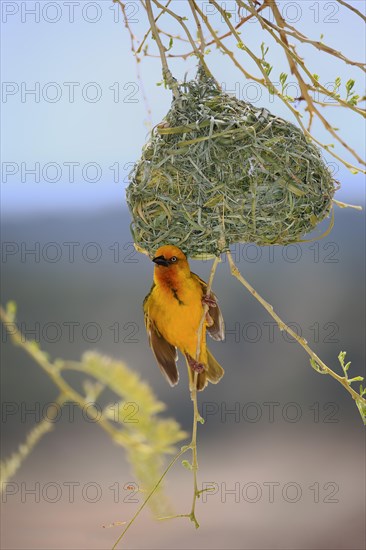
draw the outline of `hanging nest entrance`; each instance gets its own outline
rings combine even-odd
[[[136,245],[151,255],[162,244],[171,243],[181,248],[191,257],[218,255],[234,243],[255,243],[259,245],[284,245],[297,242],[329,214],[336,185],[317,147],[308,141],[300,130],[291,123],[222,92],[212,78],[208,78],[199,70],[197,80],[179,85],[180,97],[173,99],[171,107],[163,122],[155,127],[130,177],[130,184],[127,190],[127,201],[133,218],[132,229]]]

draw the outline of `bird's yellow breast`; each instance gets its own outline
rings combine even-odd
[[[182,351],[188,353],[192,356],[196,356],[197,338],[197,331],[199,327],[203,313],[202,296],[202,289],[198,281],[191,277],[187,277],[181,284],[169,285],[155,285],[149,297],[147,304],[147,313],[158,329],[161,335],[170,343]],[[202,330],[205,331],[205,323]],[[206,338],[202,338],[203,343]]]

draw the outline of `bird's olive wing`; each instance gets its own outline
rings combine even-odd
[[[218,300],[215,294],[211,290],[209,297],[210,301],[215,302],[215,305],[209,305],[208,312],[209,319],[207,325],[207,330],[209,334],[214,340],[221,341],[225,340],[225,326],[223,317],[220,308],[218,304]],[[201,279],[197,274],[191,273],[197,279],[201,286],[204,298],[206,296],[207,288],[206,282]]]

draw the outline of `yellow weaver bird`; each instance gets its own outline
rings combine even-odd
[[[178,358],[177,349],[185,356],[188,368],[190,385],[191,389],[194,377],[193,373],[197,371],[197,390],[203,390],[208,382],[217,383],[223,376],[224,370],[208,350],[206,344],[206,330],[214,340],[224,340],[224,321],[215,295],[212,291],[206,296],[207,285],[202,279],[191,271],[186,256],[178,247],[171,245],[166,245],[159,248],[153,260],[155,264],[153,286],[144,301],[145,324],[150,344],[160,369],[172,386],[178,384],[179,376],[176,362]],[[208,304],[208,311],[203,322],[198,361],[196,358],[199,328],[204,311],[204,304]]]

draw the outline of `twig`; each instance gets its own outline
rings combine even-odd
[[[67,396],[67,400],[74,402],[82,409],[87,406],[92,410],[99,425],[119,444],[123,446],[125,442],[123,433],[119,430],[115,428],[109,420],[102,416],[98,415],[98,411],[64,380],[60,373],[60,369],[56,365],[51,363],[47,360],[46,355],[37,348],[33,342],[28,342],[19,330],[13,320],[8,315],[4,309],[0,305],[0,318],[4,324],[14,344],[23,348],[34,360],[49,376],[58,388],[63,396]]]
[[[339,59],[344,63],[356,66],[365,72],[365,65],[348,58],[341,53],[320,41],[312,40],[285,21],[279,11],[275,1],[265,0],[261,3],[256,0],[236,0],[240,18],[240,9],[246,10],[247,15],[234,26],[222,4],[214,0],[209,1],[220,13],[228,28],[226,33],[219,33],[212,26],[206,15],[202,11],[195,0],[188,0],[198,34],[199,40],[194,39],[184,18],[176,13],[169,0],[164,7],[159,0],[146,0],[146,4],[142,1],[143,7],[147,10],[152,33],[158,44],[160,57],[162,60],[164,79],[168,83],[170,72],[167,72],[167,58],[178,58],[185,59],[194,54],[201,62],[206,73],[212,77],[204,58],[205,50],[210,44],[216,44],[217,48],[226,54],[247,79],[258,83],[280,98],[293,115],[306,137],[328,152],[332,156],[344,164],[352,172],[366,172],[362,167],[354,165],[332,150],[333,144],[323,143],[310,132],[313,120],[319,119],[329,134],[362,165],[364,161],[358,153],[346,143],[321,111],[320,107],[340,106],[363,116],[366,115],[365,110],[359,107],[360,100],[354,94],[353,101],[348,101],[348,96],[344,98],[338,97],[336,93],[325,88],[308,68],[301,57],[297,54],[294,44],[289,44],[288,37],[294,38],[300,42],[309,44],[315,48]],[[254,18],[259,21],[264,31],[268,32],[279,45],[285,54],[291,70],[299,83],[301,92],[298,101],[305,101],[309,119],[305,125],[300,111],[291,104],[291,99],[278,89],[269,76],[271,67],[253,53],[244,43],[238,30],[244,23]],[[156,26],[156,22],[164,12],[178,22],[192,47],[191,51],[180,54],[169,52],[155,36],[161,34],[174,37]],[[252,75],[237,59],[237,55],[223,43],[224,38],[233,36],[238,41],[237,45],[249,55],[261,72],[262,78]],[[312,97],[311,92],[323,93],[327,97],[334,100],[336,104],[328,104]],[[271,22],[261,13],[266,7],[275,14],[275,23]],[[342,0],[338,2],[365,19],[360,12]],[[160,12],[155,19],[152,13],[151,1],[159,8]],[[210,33],[210,39],[205,38],[201,25],[202,20]],[[143,39],[143,44],[150,31],[149,29]],[[141,44],[136,53],[141,51]],[[307,76],[305,81],[302,71]],[[145,55],[154,56],[145,52]]]
[[[128,31],[130,36],[131,46],[131,50],[136,60],[136,72],[138,81],[140,82],[141,90],[147,113],[148,119],[149,124],[152,125],[151,116],[151,110],[148,99],[146,95],[143,82],[140,71],[140,62],[141,60],[138,55],[138,51],[135,46],[135,37],[130,26],[126,12],[126,7],[124,3],[120,0],[113,0],[113,2],[118,4],[121,8],[122,13],[124,19],[125,27]]]
[[[158,488],[169,471],[179,458],[187,451],[189,447],[183,447],[180,452],[176,454],[164,471],[163,473],[155,485],[146,498],[137,510],[136,512],[114,544],[111,550],[116,550],[117,546],[124,536],[125,534],[137,518],[148,502]]]
[[[192,450],[192,467],[194,479],[194,491],[191,512],[186,514],[181,514],[158,518],[161,520],[172,519],[180,517],[185,517],[190,519],[198,529],[199,525],[195,515],[195,507],[197,498],[200,496],[197,485],[197,472],[198,468],[197,455],[197,425],[201,418],[198,411],[197,402],[197,391],[196,387],[197,381],[197,373],[195,371],[193,385],[191,389],[191,397],[193,402],[194,410],[192,437],[190,444],[182,448],[171,461],[155,485],[129,522],[113,546],[112,550],[115,550],[125,534],[137,518],[148,502],[160,485],[169,471],[181,456],[185,454],[188,450]],[[199,358],[200,345],[203,329],[204,321],[209,307],[205,303],[203,306],[203,313],[197,335],[198,339],[197,346],[197,358]],[[207,288],[207,294],[209,294],[217,266],[221,258],[215,257],[211,270]]]
[[[228,55],[234,64],[244,75],[248,79],[257,82],[265,87],[279,97],[295,117],[300,127],[308,138],[327,151],[332,156],[344,164],[353,173],[357,173],[359,172],[366,173],[365,170],[352,164],[341,157],[332,150],[330,146],[321,142],[313,135],[309,132],[302,122],[300,112],[291,105],[283,95],[276,87],[271,80],[268,75],[264,70],[259,59],[245,46],[239,36],[237,36],[235,30],[226,14],[218,4],[212,0],[209,1],[216,6],[223,16],[226,22],[237,39],[241,41],[243,48],[250,56],[254,61],[263,75],[262,80],[249,73],[237,60],[233,52],[226,47],[218,38],[207,17],[196,4],[196,8],[215,40],[218,48]],[[240,2],[242,0],[236,0]]]
[[[338,375],[325,364],[312,350],[305,339],[300,336],[282,321],[273,308],[251,285],[242,275],[235,264],[230,251],[228,251],[227,254],[229,262],[231,273],[253,296],[266,310],[276,322],[278,325],[280,330],[286,332],[299,343],[314,362],[324,373],[328,374],[345,387],[346,389],[356,401],[360,401],[366,408],[366,400],[361,396],[351,387],[347,378]]]
[[[214,38],[217,48],[222,50],[224,54],[228,55],[228,56],[234,64],[244,75],[248,80],[252,80],[262,85],[265,85],[265,78],[260,79],[249,73],[237,60],[232,50],[226,47],[220,40],[215,31],[211,25],[207,17],[198,6],[195,2],[195,7],[197,11],[200,15],[206,26]]]
[[[168,33],[157,27],[160,34],[164,34],[170,38],[172,38],[186,42],[188,42],[189,41],[177,35],[173,35],[170,33]],[[150,27],[145,34],[142,41],[137,50],[137,53],[140,53],[145,42],[149,35],[151,31],[151,27]],[[155,22],[157,22],[164,12],[163,9],[156,18],[155,16]],[[166,7],[170,4],[172,0],[168,0]],[[146,10],[146,6],[142,3],[143,5]]]
[[[295,75],[298,81],[302,95],[306,101],[311,122],[314,112],[321,121],[328,132],[347,150],[351,153],[360,164],[365,164],[365,161],[351,148],[347,144],[335,131],[331,125],[315,106],[309,92],[308,86],[304,81],[296,65],[297,62],[314,83],[325,93],[329,96],[329,91],[322,87],[314,78],[297,55],[289,48],[287,40],[280,40],[277,36],[266,24],[261,16],[257,14],[254,8],[247,5],[241,0],[239,0],[242,5],[255,13],[258,20],[261,24],[284,50],[290,66],[291,70]],[[275,0],[271,0],[271,6],[278,25],[281,27],[283,19],[277,7]],[[351,105],[346,104],[349,109],[362,113],[365,117],[365,113],[359,109],[355,108]],[[342,100],[338,99],[336,100],[342,104]],[[308,129],[307,134],[312,137]],[[213,3],[216,3],[215,0],[209,0]],[[248,0],[251,5],[253,0]]]
[[[194,51],[194,53],[200,61],[205,71],[206,75],[213,77],[204,59],[204,57],[200,50],[198,49],[196,44],[187,26],[184,21],[183,17],[177,15],[171,10],[167,7],[162,5],[158,0],[152,0],[156,6],[162,9],[177,21],[181,25],[185,32]]]
[[[335,0],[339,3],[355,13],[361,18],[365,21],[366,21],[366,16],[359,11],[353,6],[347,2],[343,0]]]
[[[151,0],[146,0],[146,7],[147,13],[151,28],[151,32],[155,39],[158,46],[159,51],[163,69],[163,78],[169,87],[173,92],[175,98],[179,98],[179,94],[178,85],[176,81],[173,77],[169,68],[166,57],[165,53],[165,49],[160,38],[159,32],[158,32],[153,14],[151,4]]]
[[[205,48],[205,41],[202,29],[201,23],[197,15],[197,14],[193,0],[187,0],[189,1],[189,5],[191,10],[197,26],[200,43],[200,45],[201,55],[204,56]]]
[[[197,379],[198,375],[196,371],[194,374],[193,383],[191,390],[191,399],[193,403],[193,420],[192,439],[190,445],[192,452],[192,467],[194,479],[193,499],[191,512],[189,517],[194,523],[196,528],[198,528],[199,524],[196,518],[195,513],[196,500],[200,495],[197,484],[197,472],[198,468],[197,451],[197,428],[198,422],[202,422],[202,419],[199,413],[197,403]],[[203,312],[197,332],[197,337],[196,360],[199,361],[200,357],[201,346],[202,338],[205,338],[204,329],[204,325],[209,306],[205,302],[203,305]],[[217,267],[220,261],[220,257],[215,257],[211,270],[206,291],[206,295],[209,296]]]
[[[316,40],[313,40],[303,34],[294,27],[290,25],[284,20],[285,28],[283,29],[286,34],[294,38],[303,43],[311,44],[313,46],[317,49],[337,58],[352,66],[356,66],[364,72],[366,72],[366,68],[364,63],[351,60],[342,54],[342,52],[338,51],[324,43]],[[276,25],[265,17],[262,17],[266,24],[278,32],[282,29]]]
[[[131,45],[131,49],[134,55],[136,55],[135,41],[135,37],[129,24],[128,15],[127,17],[126,11],[126,7],[124,3],[120,0],[113,0],[113,3],[117,3],[120,7],[123,15],[125,27],[127,29],[130,36]]]
[[[233,26],[225,11],[215,0],[210,0],[210,3],[216,7],[223,17],[233,34],[241,45],[242,49],[252,58],[261,72],[264,78],[261,80],[254,78],[250,75],[250,78],[264,85],[281,99],[294,115],[301,128],[306,136],[328,152],[332,156],[336,158],[346,166],[353,172],[361,172],[366,173],[364,169],[353,165],[332,151],[330,146],[323,143],[316,139],[304,125],[302,121],[299,111],[292,106],[284,96],[276,87],[271,80],[268,73],[264,69],[260,59],[245,45]],[[337,140],[362,163],[365,162],[357,155],[358,154],[346,145],[336,133],[335,135]],[[247,72],[237,61],[232,52],[226,51],[230,56],[234,63],[243,73],[248,78]],[[254,13],[259,21],[261,19],[256,10],[247,5],[241,0],[236,0],[244,7]],[[325,126],[334,135],[334,131],[321,114],[321,119],[325,121]],[[227,50],[223,44],[219,44],[220,48]],[[204,20],[207,25],[207,17]],[[212,29],[212,33],[216,32]],[[283,44],[283,48],[287,47]],[[319,111],[317,110],[317,116]]]
[[[275,0],[271,0],[271,8],[278,25],[277,29],[281,37],[281,41],[270,29],[266,28],[273,26],[266,23],[266,19],[259,15],[258,19],[262,25],[281,46],[284,50],[293,74],[295,74],[299,83],[302,94],[304,86],[308,90],[308,85],[303,80],[297,68],[296,64],[298,63],[302,70],[304,71],[311,81],[316,90],[319,90],[329,97],[335,100],[342,106],[350,109],[364,117],[366,117],[366,111],[358,108],[344,101],[340,98],[336,98],[333,93],[323,86],[321,84],[318,80],[316,80],[311,72],[296,53],[293,45],[290,46],[287,40],[285,28],[284,29],[286,23],[279,10]],[[312,107],[312,98],[309,96],[310,103],[310,107]],[[324,124],[325,123],[317,111],[318,116]],[[326,126],[327,130],[330,131],[328,127]]]
[[[217,40],[221,41],[226,38],[232,36],[232,32],[230,30],[220,36],[215,35],[211,40],[205,39],[206,47],[210,46],[216,43]],[[181,58],[185,59],[194,54],[194,50],[181,54],[169,54],[168,57],[173,58]],[[235,25],[235,29],[239,29],[242,25],[254,17],[255,15],[251,14],[245,17],[244,17]],[[260,12],[266,7],[267,7],[265,1],[258,9],[257,11]],[[192,0],[196,10],[198,13],[197,5],[195,1],[196,0]]]
[[[13,453],[9,458],[1,462],[1,468],[0,477],[1,481],[0,486],[0,493],[4,490],[7,480],[13,477],[21,466],[24,461],[33,450],[42,437],[53,430],[55,426],[55,424],[49,416],[50,412],[55,405],[62,407],[67,400],[67,396],[61,392],[56,400],[47,407],[46,413],[40,422],[37,422],[36,426],[28,433],[24,442],[19,445],[17,451]]]

